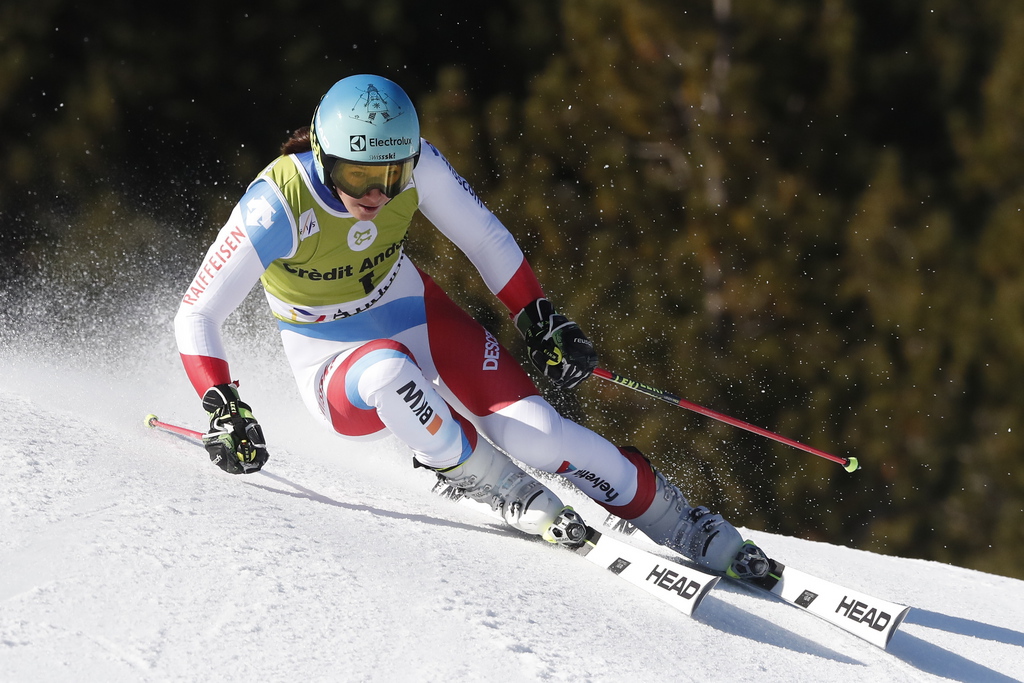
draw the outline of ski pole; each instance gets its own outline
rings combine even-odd
[[[167,432],[193,444],[203,446],[203,433],[198,431],[160,421],[155,414],[148,414],[144,420],[145,426]],[[290,486],[314,499],[319,498],[319,495],[265,469],[260,469],[258,473]]]
[[[197,431],[163,422],[160,421],[157,416],[153,414],[148,414],[144,421],[146,427],[159,429],[166,432],[174,434],[187,440],[202,445],[202,440],[203,434]]]
[[[668,392],[638,382],[601,368],[596,368],[593,374],[598,377],[683,408],[798,449],[839,464],[848,472],[853,472],[859,469],[859,460],[855,457],[845,458],[833,455],[779,435],[775,433],[690,402]]]

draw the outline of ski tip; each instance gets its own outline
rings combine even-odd
[[[151,428],[155,428],[155,423],[158,419],[155,414],[150,414],[145,417],[144,422],[145,426]]]
[[[854,472],[860,469],[859,460],[855,457],[849,457],[845,466],[844,464],[844,469],[848,472]]]

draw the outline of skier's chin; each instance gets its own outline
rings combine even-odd
[[[371,194],[377,195],[372,197],[355,198],[342,193],[342,197],[343,203],[349,211],[356,219],[366,221],[371,220],[377,216],[382,208],[390,199],[381,193],[375,191]]]

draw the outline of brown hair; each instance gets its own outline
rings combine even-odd
[[[311,151],[310,132],[309,126],[305,126],[293,131],[288,139],[281,145],[280,152],[281,155],[294,154]]]

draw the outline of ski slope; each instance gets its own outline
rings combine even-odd
[[[169,299],[134,324],[112,318],[60,338],[39,332],[0,339],[0,681],[437,681],[751,681],[957,681],[986,682],[1024,680],[1024,582],[947,565],[885,556],[748,530],[748,535],[786,564],[914,608],[885,652],[789,606],[720,583],[691,620],[573,554],[519,534],[430,493],[432,474],[411,468],[411,458],[394,439],[354,446],[332,436],[305,413],[283,362],[271,324],[234,322],[233,370],[267,435],[272,458],[262,474],[229,476],[210,464],[201,448],[143,426],[145,414],[202,430],[203,413],[178,363],[168,322],[176,301]],[[598,507],[571,489],[563,494],[595,526],[603,519]]]

